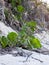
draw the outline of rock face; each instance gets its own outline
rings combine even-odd
[[[0,0],[0,21],[5,21],[4,9],[5,4],[4,6],[4,0]]]
[[[48,28],[49,24],[48,25],[49,21],[49,11],[47,9],[47,4],[45,3],[43,3],[39,0],[40,1],[37,0],[37,4],[35,1],[32,1],[28,0],[27,5],[28,3],[27,7],[28,6],[27,14],[25,16],[23,15],[24,16],[24,20],[28,21],[33,20],[35,20],[38,24],[39,25],[43,28]],[[25,5],[25,2],[24,3]]]
[[[26,21],[30,21],[33,20],[37,22],[39,26],[45,29],[45,28],[49,29],[49,12],[46,6],[48,5],[44,3],[43,3],[39,0],[34,1],[36,0],[25,0],[27,1],[23,0],[22,3],[22,4],[25,8],[27,10],[23,13],[22,18],[22,19]],[[15,28],[15,30],[20,28],[21,26],[19,22],[17,22],[17,19],[15,24],[14,20],[15,21],[11,15],[9,15],[8,20],[7,19],[5,24],[10,25],[14,30]],[[5,4],[8,4],[4,6],[9,9],[9,13],[11,11],[14,15],[15,8],[13,12],[11,9],[12,7],[9,1],[11,0],[5,0]],[[11,17],[13,22],[11,25]],[[17,10],[15,14],[17,15]],[[17,28],[16,29],[16,27],[17,27]]]

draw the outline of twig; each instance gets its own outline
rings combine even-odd
[[[42,64],[43,62],[43,61],[39,59],[32,57],[30,58],[40,61]]]
[[[22,62],[27,62],[28,58],[32,55],[32,53],[28,55],[25,61]]]

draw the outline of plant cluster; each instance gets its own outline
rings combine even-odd
[[[21,31],[17,33],[13,32],[10,32],[7,36],[7,37],[4,36],[0,37],[0,42],[3,48],[6,48],[8,46],[13,47],[14,46],[18,46],[19,47],[20,46],[27,49],[37,48],[41,48],[41,45],[39,40],[33,35],[36,27],[36,23],[32,21],[30,22],[24,23],[24,24],[21,29]]]
[[[21,29],[18,33],[18,34],[14,32],[9,33],[7,36],[8,37],[2,36],[0,39],[0,41],[3,48],[5,48],[7,46],[13,46],[11,47],[15,46],[22,47],[28,49],[37,48],[41,48],[42,45],[41,45],[39,40],[34,36],[34,32],[36,28],[36,22],[31,20],[31,21],[28,22],[23,20],[22,17],[23,14],[25,10],[24,6],[22,4],[22,0],[10,0],[10,2],[12,6],[12,7],[17,13],[18,14],[14,14],[15,18],[21,23],[22,23],[22,25]],[[5,10],[5,15],[7,18],[8,14],[8,11]]]

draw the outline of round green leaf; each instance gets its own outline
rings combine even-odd
[[[6,47],[8,43],[8,39],[4,36],[2,36],[1,41],[2,47],[5,48]]]
[[[7,36],[8,39],[12,42],[14,42],[16,39],[18,35],[18,34],[14,32],[10,32]]]
[[[17,11],[21,13],[22,12],[24,12],[24,7],[22,5],[18,5],[17,7]]]
[[[42,45],[41,45],[40,41],[36,38],[31,38],[30,40],[30,44],[35,48],[41,48]]]

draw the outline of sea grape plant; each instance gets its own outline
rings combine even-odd
[[[27,34],[27,32],[24,32],[28,30],[21,30],[18,34],[14,32],[10,32],[7,36],[7,37],[4,36],[0,37],[0,42],[2,46],[2,48],[6,48],[7,46],[11,46],[11,47],[19,45],[17,46],[21,46],[27,49],[32,48],[30,49],[35,48],[41,48],[42,45],[41,45],[39,40],[32,35],[34,34],[31,35]],[[28,33],[29,33],[29,32],[28,31]]]
[[[42,46],[39,40],[34,36],[34,32],[36,29],[36,22],[31,20],[32,21],[27,22],[29,21],[24,21],[22,18],[22,16],[25,11],[25,9],[23,5],[21,4],[22,0],[11,0],[11,4],[13,9],[16,10],[17,14],[16,15],[12,14],[14,15],[16,19],[19,19],[17,20],[21,23],[23,23],[21,29],[18,33],[18,34],[14,32],[10,32],[7,36],[7,37],[2,36],[0,40],[0,42],[3,48],[6,48],[7,45],[10,46],[14,47],[12,46],[18,46],[19,47],[20,46],[27,49],[37,48],[41,48]],[[6,9],[5,12],[6,18],[8,14],[8,11]]]
[[[33,48],[41,48],[42,45],[40,43],[39,39],[38,39],[34,36],[34,32],[36,28],[36,22],[34,21],[32,21],[24,23],[20,32],[19,33],[19,39],[18,37],[20,45],[26,48],[28,48],[28,47],[32,49]]]

